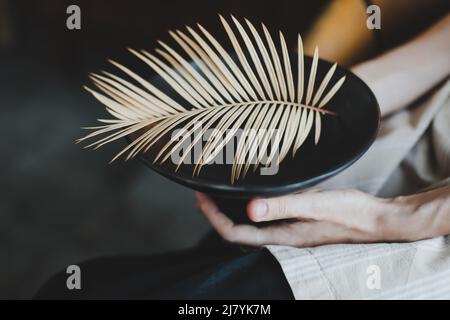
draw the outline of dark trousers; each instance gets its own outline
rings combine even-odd
[[[215,234],[210,233],[200,244],[193,248],[170,253],[144,256],[116,256],[93,259],[79,264],[81,271],[81,290],[68,290],[66,283],[68,275],[64,270],[54,276],[45,283],[35,296],[36,299],[293,299],[293,294],[279,264],[267,249],[253,250],[248,250],[225,243]]]

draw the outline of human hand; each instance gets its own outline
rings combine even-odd
[[[397,241],[413,241],[426,236],[416,230],[421,228],[421,223],[413,222],[414,202],[406,201],[403,196],[396,199],[384,199],[375,197],[356,190],[318,190],[275,198],[252,200],[247,207],[248,215],[251,220],[257,222],[273,221],[275,223],[262,227],[250,225],[236,225],[224,214],[220,211],[212,200],[205,194],[197,193],[198,207],[217,232],[226,240],[233,243],[257,247],[272,244],[299,247],[308,247],[327,244],[340,243],[359,243]]]

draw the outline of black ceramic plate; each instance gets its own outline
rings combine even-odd
[[[306,142],[298,151],[294,158],[289,156],[282,162],[276,175],[260,175],[259,171],[250,174],[230,185],[231,165],[216,164],[205,166],[198,176],[192,177],[193,165],[182,165],[179,171],[175,172],[175,166],[170,160],[162,165],[152,163],[164,140],[154,145],[147,153],[139,156],[145,163],[158,173],[176,182],[193,189],[222,197],[230,197],[247,198],[255,196],[271,196],[284,194],[300,190],[313,185],[337,174],[348,167],[363,155],[374,141],[379,127],[380,115],[378,104],[374,95],[366,84],[358,77],[346,69],[338,67],[328,87],[329,88],[345,74],[346,79],[342,87],[325,108],[339,113],[337,117],[327,115],[322,117],[322,132],[318,146],[314,145],[314,128],[311,132]],[[326,61],[320,60],[318,66],[315,90],[332,64]],[[177,100],[176,94],[160,78],[156,77],[150,81]],[[305,56],[305,77],[308,77],[312,58]],[[292,54],[291,61],[296,61],[296,57]],[[293,71],[297,68],[294,64]],[[161,140],[170,139],[166,137]]]

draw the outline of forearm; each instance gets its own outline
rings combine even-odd
[[[401,240],[411,241],[440,236],[450,234],[450,185],[429,191],[408,196],[397,197],[391,201],[396,208],[395,213],[389,212],[384,215],[384,231],[391,237]]]
[[[370,86],[378,100],[381,110],[382,115],[386,115],[406,106],[422,95],[440,81],[449,75],[450,71],[450,15],[447,16],[428,30],[413,40],[372,60],[361,64],[353,68],[353,71],[363,79]]]

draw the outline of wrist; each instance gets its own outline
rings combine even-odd
[[[421,227],[415,216],[416,207],[416,203],[411,201],[406,197],[402,196],[383,200],[384,210],[383,208],[380,220],[380,227],[383,237],[387,241],[413,241],[417,240],[418,232],[421,231]]]

